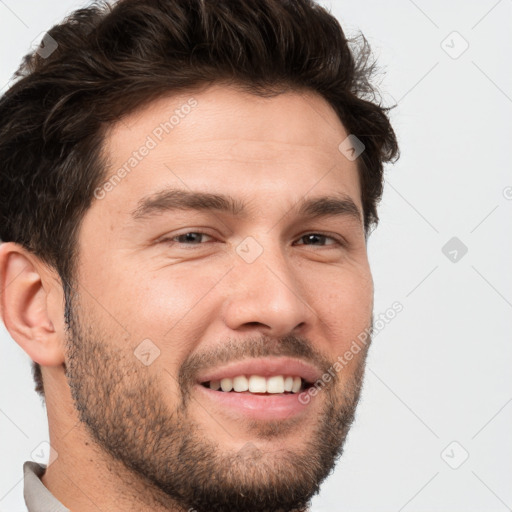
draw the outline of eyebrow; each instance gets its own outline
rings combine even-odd
[[[159,214],[176,210],[214,211],[227,213],[236,217],[247,218],[249,214],[247,207],[243,202],[229,195],[176,189],[166,189],[141,198],[138,202],[136,207],[131,213],[133,220],[145,220]],[[312,219],[327,217],[344,216],[351,217],[361,223],[362,217],[360,210],[349,196],[345,194],[339,194],[316,197],[307,199],[303,198],[293,207],[293,211],[298,215],[305,218]]]

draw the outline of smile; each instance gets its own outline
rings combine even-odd
[[[205,408],[233,418],[246,418],[258,420],[283,420],[305,414],[308,407],[317,401],[316,398],[307,404],[303,404],[299,399],[301,393],[311,387],[315,381],[321,377],[322,373],[317,367],[305,361],[299,359],[280,357],[268,357],[257,359],[248,359],[212,369],[199,376],[197,382],[196,387],[198,394],[205,401]]]
[[[201,384],[206,387],[215,391],[260,394],[268,394],[299,393],[312,385],[299,376],[290,376],[276,375],[268,377],[257,375],[245,376],[247,375],[240,375],[233,378],[226,377],[219,380],[212,380]]]

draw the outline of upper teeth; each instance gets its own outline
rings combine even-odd
[[[211,389],[216,390],[220,389],[225,392],[231,391],[240,392],[249,391],[253,393],[282,393],[286,391],[296,393],[300,390],[302,383],[301,377],[295,376],[273,376],[266,378],[262,376],[254,375],[248,377],[242,375],[232,378],[224,378],[220,380],[212,380],[209,384]]]

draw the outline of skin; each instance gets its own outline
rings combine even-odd
[[[373,288],[362,221],[346,215],[303,222],[291,209],[299,199],[336,193],[348,195],[362,213],[357,161],[349,161],[337,148],[348,134],[327,101],[312,92],[290,92],[264,99],[220,83],[206,89],[158,99],[110,128],[103,148],[111,164],[109,175],[121,167],[154,129],[193,95],[198,104],[123,180],[87,211],[79,232],[79,262],[72,305],[74,322],[70,329],[65,325],[63,285],[54,271],[16,243],[0,245],[1,306],[3,320],[12,337],[34,361],[42,365],[52,453],[58,456],[42,477],[43,484],[73,512],[89,510],[186,510],[191,502],[185,492],[181,500],[128,464],[140,457],[164,479],[167,462],[172,466],[179,440],[188,437],[204,451],[196,453],[220,465],[207,469],[209,475],[223,475],[217,485],[274,487],[294,482],[294,474],[307,481],[312,495],[340,453],[358,397],[367,350],[361,350],[312,401],[300,417],[274,421],[245,421],[231,411],[218,409],[195,391],[184,373],[184,365],[203,355],[203,369],[218,361],[220,355],[238,357],[253,348],[257,355],[299,355],[301,348],[325,369],[349,348],[353,340],[372,324]],[[215,211],[176,211],[159,214],[142,223],[129,216],[141,197],[166,187],[229,194],[246,203],[249,213],[246,219]],[[133,354],[143,339],[150,339],[161,352],[151,365],[143,365]],[[253,237],[264,251],[251,264],[243,260],[235,249],[247,237]],[[207,233],[200,243],[169,243],[161,240],[196,231]],[[302,237],[312,232],[345,238],[345,247],[330,238],[307,246]],[[313,457],[325,443],[333,452],[320,460]],[[288,461],[314,461],[303,473]],[[183,471],[193,471],[199,460],[178,467]],[[120,440],[126,432],[136,432],[124,446]],[[226,461],[233,461],[233,472],[224,474]],[[323,429],[330,427],[336,435],[329,437]]]

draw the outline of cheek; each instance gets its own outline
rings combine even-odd
[[[330,340],[330,351],[342,352],[361,333],[368,329],[371,323],[371,317],[373,310],[373,281],[369,269],[365,272],[339,272],[338,276],[331,279],[328,288],[328,292],[320,293],[318,300],[319,306],[317,310],[322,319],[328,327],[325,337]]]
[[[135,338],[142,339],[149,338],[158,345],[167,364],[173,361],[178,362],[190,352],[204,336],[204,331],[212,321],[211,315],[214,310],[210,300],[214,298],[215,293],[210,293],[218,279],[213,271],[207,275],[203,272],[185,271],[169,268],[142,275],[134,273],[131,287],[124,285],[122,294],[118,292],[127,305],[123,315],[126,325]]]
[[[351,282],[346,280],[339,291],[330,293],[326,299],[329,303],[326,307],[323,319],[326,325],[324,332],[327,341],[325,349],[332,364],[332,369],[335,373],[338,384],[342,386],[348,385],[364,367],[364,363],[371,339],[370,335],[371,319],[373,308],[373,286],[371,280],[354,283],[351,287]]]

